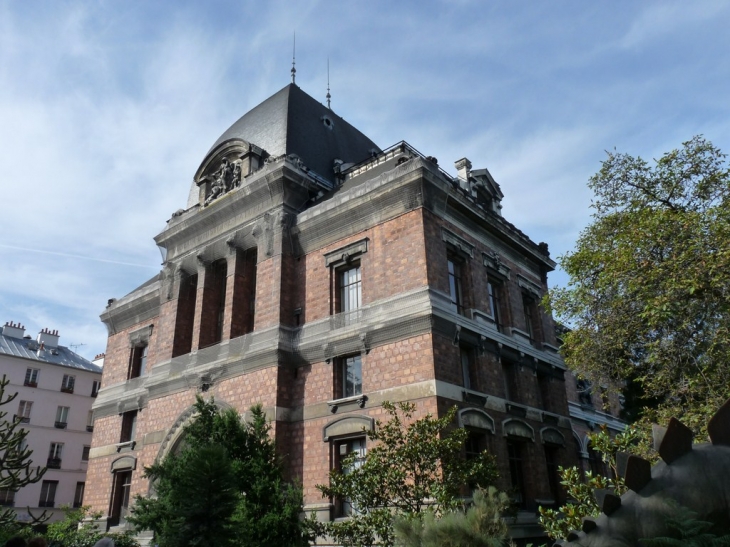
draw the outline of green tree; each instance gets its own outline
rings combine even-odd
[[[631,426],[612,438],[606,428],[590,435],[590,441],[593,448],[610,468],[610,477],[585,472],[585,479],[578,467],[560,468],[561,484],[565,486],[570,501],[556,510],[539,507],[539,523],[550,537],[557,540],[566,538],[570,531],[581,529],[583,517],[598,517],[602,510],[596,502],[594,491],[601,489],[611,490],[620,496],[628,490],[617,468],[617,456],[619,452],[629,452],[634,450],[641,437],[641,433],[637,428]]]
[[[199,397],[196,404],[197,416],[184,430],[184,442],[180,451],[145,469],[146,476],[152,480],[156,491],[156,497],[137,497],[129,520],[139,530],[152,530],[160,547],[209,546],[236,546],[267,547],[271,545],[307,546],[303,523],[298,519],[302,508],[302,492],[283,480],[283,473],[263,410],[259,404],[251,409],[251,421],[243,421],[233,409],[220,411],[212,400],[206,402]]]
[[[428,511],[420,518],[397,517],[394,522],[396,544],[400,547],[503,547],[508,537],[508,527],[502,515],[510,508],[510,499],[504,492],[498,492],[493,486],[486,489],[477,489],[474,493],[472,506],[465,511],[457,510],[449,512],[437,519],[432,511]]]
[[[367,432],[367,437],[375,445],[367,451],[363,465],[355,466],[355,454],[347,458],[341,466],[350,472],[335,469],[330,473],[330,485],[317,485],[324,497],[339,500],[348,499],[356,509],[351,519],[325,524],[320,532],[326,533],[345,546],[370,546],[376,543],[385,547],[394,546],[393,518],[398,515],[418,519],[423,511],[430,510],[438,517],[461,506],[463,501],[460,495],[467,484],[487,487],[495,480],[496,472],[493,457],[485,451],[476,459],[464,461],[463,448],[468,434],[465,429],[452,427],[457,408],[452,409],[441,418],[435,418],[431,415],[411,421],[416,406],[411,403],[384,403],[383,407],[390,419],[385,422],[377,421],[374,431]]]
[[[106,534],[102,532],[94,521],[102,517],[101,512],[90,514],[88,507],[84,507],[72,509],[64,505],[65,514],[64,519],[48,524],[47,529],[44,536],[48,544],[58,547],[93,547],[97,541],[104,537],[110,537],[114,542],[115,547],[140,547],[131,532]],[[32,536],[42,535],[34,532]]]
[[[38,466],[33,467],[32,457],[32,450],[23,447],[28,432],[20,426],[21,422],[19,418],[8,418],[8,412],[0,409],[0,489],[16,492],[22,487],[39,481],[47,470]],[[6,506],[0,509],[0,529],[13,529],[17,527],[15,512]],[[9,384],[8,378],[4,374],[0,382],[0,407],[4,407],[10,403],[16,398],[17,394],[6,394],[6,389]]]
[[[567,288],[550,291],[549,303],[559,319],[572,326],[561,347],[568,367],[598,384],[622,386],[626,380],[636,399],[627,401],[638,418],[665,423],[670,416],[680,416],[685,423],[703,436],[708,417],[730,396],[730,264],[730,175],[725,155],[702,137],[696,137],[650,164],[641,158],[610,151],[599,172],[590,179],[589,186],[595,192],[593,222],[580,235],[575,250],[561,257],[560,264],[570,277]]]

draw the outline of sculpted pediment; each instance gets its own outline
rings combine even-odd
[[[232,139],[222,143],[209,153],[196,172],[193,182],[198,186],[199,202],[200,206],[207,206],[221,197],[240,186],[244,178],[261,167],[267,154],[264,150],[257,146],[240,139]]]

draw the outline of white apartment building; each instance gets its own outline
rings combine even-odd
[[[30,519],[29,511],[37,516],[46,511],[50,522],[64,518],[60,506],[80,507],[83,503],[85,484],[93,426],[92,404],[100,386],[102,368],[59,344],[59,331],[44,329],[33,339],[20,324],[6,323],[0,335],[0,376],[5,375],[10,381],[5,394],[17,393],[17,397],[4,408],[10,417],[20,417],[29,433],[26,439],[27,445],[32,451],[33,464],[48,468],[40,482],[26,486],[17,492],[0,489],[0,505],[14,507],[19,520],[26,521]]]

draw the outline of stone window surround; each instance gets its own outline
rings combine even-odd
[[[472,259],[474,255],[475,246],[453,232],[442,226],[442,239],[450,250],[454,251],[458,256],[464,259]]]
[[[135,330],[129,333],[129,338],[130,348],[135,348],[144,345],[148,345],[153,329],[153,323],[144,327]]]
[[[337,418],[327,423],[323,428],[323,441],[328,442],[333,439],[343,439],[347,437],[352,437],[365,436],[368,431],[373,431],[375,426],[375,419],[369,416],[359,415],[348,416]]]
[[[349,264],[353,258],[366,253],[368,249],[369,238],[364,238],[324,254],[325,262],[325,266],[329,268],[333,267],[337,268]]]

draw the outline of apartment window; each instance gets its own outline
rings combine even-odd
[[[539,316],[538,308],[536,300],[531,296],[524,293],[522,297],[523,305],[523,310],[525,322],[525,329],[530,338],[533,343],[540,341],[540,330],[538,318]]]
[[[33,387],[37,387],[38,378],[39,374],[39,369],[29,368],[26,371],[24,385],[26,386]]]
[[[491,314],[497,328],[500,332],[502,330],[501,303],[502,299],[501,296],[503,287],[501,283],[498,283],[490,279],[487,284],[490,309]]]
[[[455,313],[464,315],[464,302],[462,270],[463,263],[457,260],[453,257],[449,257],[447,262],[448,268],[449,293],[451,302],[451,308]]]
[[[525,493],[523,457],[523,448],[522,444],[516,441],[508,440],[507,444],[511,486],[513,498],[516,504],[520,507],[524,507],[526,498]]]
[[[42,483],[41,492],[39,502],[39,507],[46,507],[50,508],[55,506],[55,498],[58,481],[44,480]]]
[[[20,401],[17,416],[21,423],[29,423],[33,402],[29,401]]]
[[[345,475],[349,474],[360,468],[365,463],[366,449],[366,440],[363,436],[358,438],[343,440],[336,443],[337,457],[337,465],[340,471]],[[338,500],[338,516],[345,517],[358,513],[358,509],[354,501],[348,498]]]
[[[131,360],[128,378],[129,379],[137,378],[145,371],[148,351],[148,344],[136,346],[132,349]]]
[[[554,446],[544,445],[547,473],[550,490],[553,499],[557,502],[560,498],[560,483],[558,465],[558,447]]]
[[[47,467],[53,469],[59,469],[61,468],[63,448],[64,447],[63,443],[51,442],[49,452],[47,463]]]
[[[89,459],[90,450],[90,446],[86,445],[84,445],[82,451],[81,461],[88,461]]]
[[[473,429],[467,429],[468,435],[465,444],[465,454],[467,460],[472,460],[478,458],[484,451],[488,449],[488,444],[487,435],[483,430]]]
[[[0,506],[6,506],[10,507],[14,506],[14,499],[15,491],[9,488],[0,488]]]
[[[336,396],[345,397],[357,396],[362,394],[362,360],[360,355],[356,355],[339,359],[339,374],[341,381],[339,388],[336,393]]]
[[[362,288],[361,271],[359,263],[337,270],[337,290],[338,292],[337,311],[342,313],[351,312],[360,308],[362,304]]]
[[[461,348],[460,351],[460,361],[464,388],[469,389],[477,389],[478,387],[476,383],[476,377],[474,352],[469,349]]]
[[[606,465],[600,456],[590,443],[588,445],[589,466],[591,472],[594,477],[599,475],[603,476],[607,476],[606,469]]]
[[[75,384],[75,376],[71,375],[64,375],[62,382],[61,391],[67,393],[73,393]]]
[[[122,426],[120,439],[120,443],[130,442],[135,440],[136,434],[136,429],[137,411],[136,410],[123,413],[122,418]]]
[[[86,431],[89,432],[93,432],[94,427],[93,424],[94,423],[93,418],[93,411],[89,411],[87,416],[87,420]]]
[[[83,503],[84,494],[85,488],[85,482],[77,482],[74,497],[73,507],[76,508],[82,507]]]
[[[69,407],[59,406],[57,409],[55,424],[55,427],[61,429],[65,429],[67,426]]]
[[[236,258],[234,275],[233,292],[231,300],[231,339],[254,331],[257,267],[257,250],[253,248],[245,251],[239,251]]]
[[[101,382],[97,380],[93,380],[92,386],[91,397],[97,397]]]

